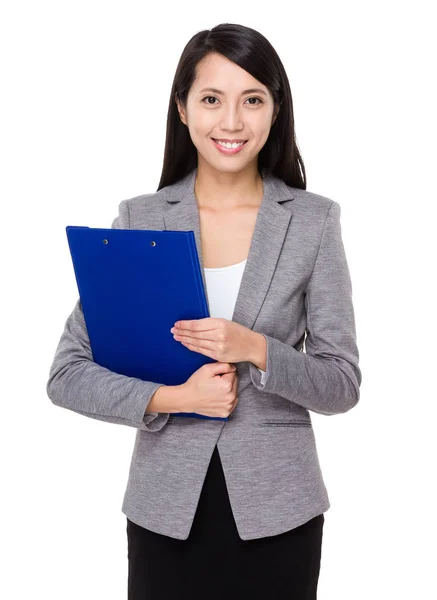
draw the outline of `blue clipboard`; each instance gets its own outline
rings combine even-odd
[[[193,231],[149,230],[133,230],[79,226],[66,226],[66,233],[94,362],[112,371],[128,376],[169,385],[181,385],[202,365],[218,361],[199,353],[193,352],[175,340],[170,330],[177,320],[192,320],[210,317],[209,313]],[[228,421],[228,417],[212,417],[195,413],[170,413],[175,416]]]

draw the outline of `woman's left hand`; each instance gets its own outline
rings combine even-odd
[[[176,322],[180,325],[171,329],[175,339],[191,350],[205,355],[220,362],[236,363],[249,360],[251,354],[253,342],[253,330],[247,328],[235,322],[220,318],[205,318],[196,320],[183,320]]]

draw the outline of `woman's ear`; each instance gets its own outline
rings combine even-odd
[[[177,92],[175,94],[175,100],[179,114],[181,120],[183,124],[187,125],[186,121],[185,112],[180,102]]]
[[[273,116],[271,125],[273,125],[274,124],[276,120],[280,109],[278,108],[280,107],[275,107],[274,115]]]

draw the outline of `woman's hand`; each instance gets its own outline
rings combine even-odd
[[[175,339],[191,350],[205,355],[220,362],[235,363],[249,360],[253,351],[254,331],[235,322],[220,318],[204,318],[196,320],[182,320],[175,323],[175,327],[171,329]]]
[[[238,403],[238,378],[236,370],[236,366],[225,363],[216,362],[209,364],[205,364],[195,371],[185,383],[180,386],[187,392],[183,394],[184,403],[181,407],[182,412],[193,412],[207,416],[227,418],[234,409]]]

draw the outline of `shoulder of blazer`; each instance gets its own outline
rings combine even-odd
[[[128,211],[132,219],[140,219],[147,216],[149,217],[160,216],[165,208],[166,201],[165,196],[162,192],[164,188],[156,192],[142,194],[128,199],[123,200],[120,204],[124,204],[128,207]]]
[[[306,205],[310,206],[314,208],[318,208],[323,211],[329,210],[329,209],[334,201],[330,198],[307,190],[303,190],[299,188],[290,187],[289,189],[292,190],[294,196],[293,207],[297,205]]]
[[[328,197],[306,190],[298,188],[287,186],[293,194],[293,202],[289,203],[286,202],[282,205],[286,208],[288,203],[293,213],[293,220],[300,223],[303,227],[314,226],[317,224],[322,228],[325,223],[330,209],[335,205],[340,212],[340,207],[339,203]]]

